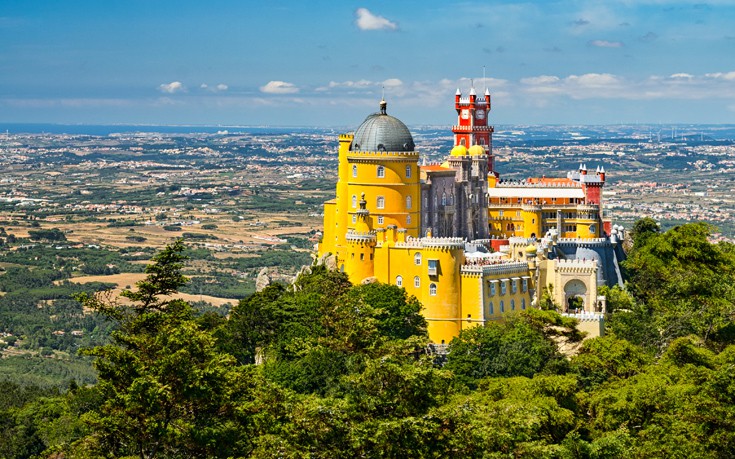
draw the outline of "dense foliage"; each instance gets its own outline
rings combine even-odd
[[[636,227],[636,240],[625,267],[631,278],[628,287],[607,289],[610,314],[608,336],[584,341],[571,359],[560,352],[560,344],[579,343],[581,337],[573,321],[548,310],[531,310],[508,316],[507,320],[465,330],[451,344],[445,360],[430,352],[420,304],[398,287],[379,284],[352,286],[344,275],[316,266],[300,276],[292,286],[272,285],[240,302],[227,318],[208,312],[198,312],[185,302],[167,297],[186,283],[181,271],[185,251],[180,241],[164,249],[147,269],[148,277],[125,295],[133,303],[123,308],[109,298],[88,295],[85,303],[118,325],[111,343],[85,351],[96,358],[99,384],[81,388],[75,382],[63,393],[3,383],[0,400],[0,458],[59,457],[222,457],[287,458],[422,457],[501,458],[524,457],[624,458],[675,457],[726,458],[735,456],[735,348],[729,331],[733,304],[728,287],[735,263],[731,245],[708,243],[708,227],[688,224],[663,233],[647,221]]]

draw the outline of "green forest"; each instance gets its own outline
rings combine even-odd
[[[632,228],[633,244],[624,265],[627,287],[606,289],[608,314],[605,337],[583,340],[574,320],[557,314],[554,304],[508,315],[505,320],[466,330],[451,342],[446,356],[432,352],[419,302],[399,287],[381,284],[352,286],[345,275],[314,265],[291,285],[273,284],[239,302],[226,317],[165,296],[184,287],[185,245],[179,240],[157,254],[146,268],[147,278],[121,294],[132,302],[124,307],[92,288],[74,293],[82,306],[93,309],[113,330],[108,341],[84,347],[78,352],[94,361],[97,384],[73,380],[63,389],[0,380],[0,458],[470,458],[735,458],[735,245],[708,241],[713,228],[703,224],[687,224],[662,232],[652,219],[642,219]],[[559,350],[572,345],[579,347],[571,358]]]

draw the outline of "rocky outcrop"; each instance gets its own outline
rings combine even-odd
[[[256,292],[260,292],[261,291],[271,284],[271,279],[268,274],[269,274],[268,268],[262,268],[257,277],[255,282]]]

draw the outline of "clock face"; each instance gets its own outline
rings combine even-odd
[[[483,110],[477,110],[476,115],[477,118],[480,119],[484,119],[485,117],[485,111]]]
[[[461,112],[461,116],[463,119],[467,119],[469,116],[469,110],[465,109],[464,108]]]

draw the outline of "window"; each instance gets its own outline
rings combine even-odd
[[[501,217],[505,216],[503,214],[503,210],[499,210],[498,212],[498,216]]]
[[[515,310],[515,303],[514,299],[511,299],[510,304],[511,310]]]
[[[403,286],[402,283],[403,281],[402,276],[398,275],[400,276],[396,276],[396,284],[398,287],[402,287]]]
[[[511,291],[513,294],[517,293],[517,280],[515,279],[511,281]]]
[[[352,223],[354,224],[356,223],[356,219],[357,215],[355,214],[353,214],[352,217]]]
[[[379,225],[383,225],[384,223],[384,215],[383,217],[382,215],[377,217],[377,221]]]
[[[353,165],[352,168],[352,177],[357,177],[357,165]]]
[[[364,261],[364,255],[366,254],[362,253],[360,255],[360,260],[363,261]]]
[[[438,260],[433,259],[429,259],[431,260],[428,260],[428,275],[433,276],[437,275],[438,271]]]
[[[466,145],[466,141],[464,138],[460,140],[460,145],[466,146],[464,145]]]
[[[504,313],[504,302],[502,299],[500,302],[500,312],[503,313]]]
[[[357,199],[356,195],[353,195],[352,198],[352,207],[355,208],[357,207]]]
[[[406,178],[411,178],[412,174],[412,169],[410,165],[407,165],[405,169],[405,172]]]
[[[421,253],[416,253],[414,257],[414,261],[415,265],[421,265],[422,258]]]
[[[377,177],[380,178],[384,178],[385,176],[385,170],[384,166],[380,165],[382,166],[377,166]]]
[[[429,294],[432,296],[436,296],[437,294],[437,287],[435,283],[431,283],[429,287]]]
[[[526,302],[525,298],[522,298],[521,301],[521,309],[524,310],[526,309]]]
[[[377,199],[377,208],[379,209],[383,209],[385,206],[385,198],[382,196],[378,196]]]
[[[442,195],[441,202],[442,206],[448,205],[447,204],[447,197],[446,193],[443,193]]]
[[[490,296],[495,296],[496,294],[496,284],[495,282],[491,282],[490,285]]]
[[[419,276],[415,276],[414,279],[414,286],[415,288],[419,288],[420,286],[420,278]]]
[[[411,215],[409,215],[411,214],[407,215],[406,221],[407,225],[410,225],[411,223]]]
[[[412,200],[411,196],[407,196],[406,199],[406,207],[407,209],[411,209],[412,207]]]
[[[522,292],[524,292],[524,293],[528,291],[528,279],[526,278],[525,277],[522,281]]]
[[[489,313],[490,315],[494,315],[494,305],[492,301],[490,302],[489,303]]]
[[[507,292],[507,286],[506,281],[500,281],[500,293],[501,295],[505,295]]]

